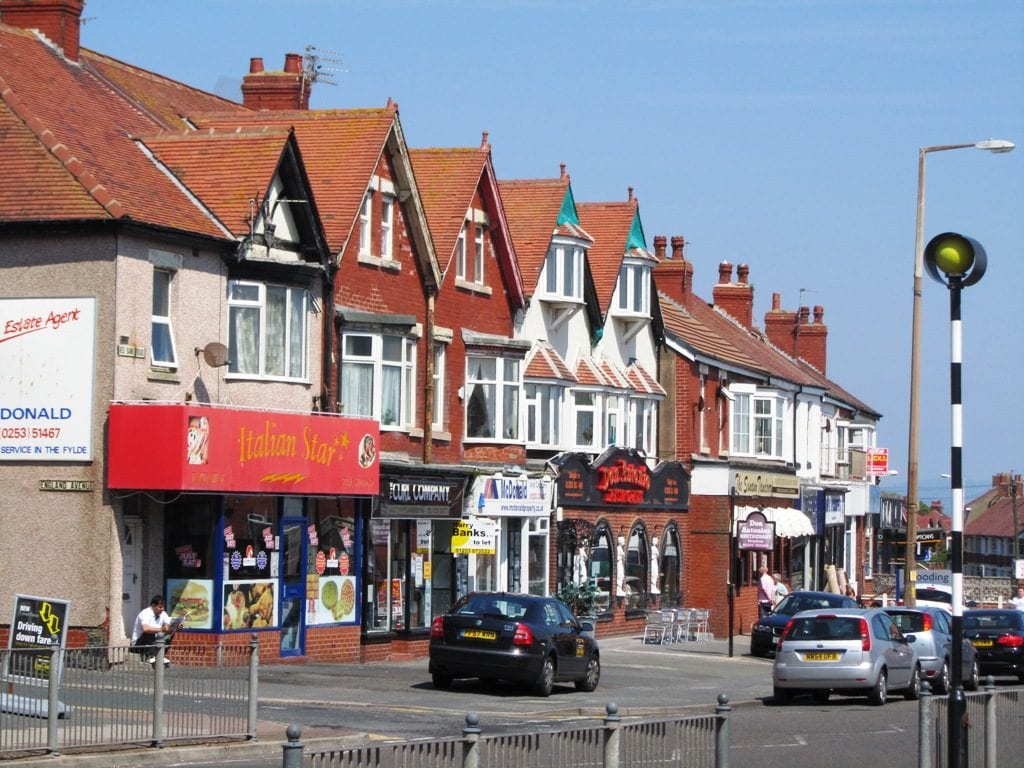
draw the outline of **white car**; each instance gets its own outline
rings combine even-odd
[[[942,608],[951,613],[952,611],[952,587],[940,584],[925,584],[915,588],[915,601],[917,606],[929,606]],[[965,601],[964,607],[968,608],[977,606],[975,601]]]

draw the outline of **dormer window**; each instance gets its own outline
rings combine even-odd
[[[550,247],[545,260],[545,298],[556,301],[564,301],[583,302],[583,249],[577,244],[554,241]]]
[[[618,286],[618,307],[622,312],[635,315],[650,316],[650,291],[651,269],[647,264],[628,264],[623,265],[619,275]]]

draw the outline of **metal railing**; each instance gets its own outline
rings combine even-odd
[[[483,735],[476,713],[467,713],[461,737],[410,741],[376,742],[365,745],[306,751],[300,740],[302,728],[291,724],[286,731],[287,741],[283,746],[283,768],[351,768],[370,766],[377,768],[548,768],[556,764],[578,768],[648,768],[678,765],[690,768],[728,768],[730,707],[726,695],[720,695],[713,714],[623,722],[618,715],[618,704],[608,703],[602,723],[531,733]]]
[[[0,758],[35,752],[55,754],[63,750],[115,746],[162,746],[165,742],[206,741],[218,739],[255,738],[259,648],[254,635],[249,645],[189,645],[185,643],[154,647],[156,663],[150,664],[128,647],[108,646],[61,650],[55,649],[0,651],[0,666],[3,670],[0,693]]]
[[[987,768],[1018,768],[1024,751],[1024,690],[997,690],[993,678],[988,676],[982,691],[965,693],[966,707],[960,742],[961,764]],[[949,747],[948,736],[949,696],[933,696],[928,685],[923,683],[919,706],[918,768],[947,768]]]

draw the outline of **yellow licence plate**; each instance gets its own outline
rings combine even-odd
[[[971,641],[975,647],[984,648],[992,647],[994,642],[990,639],[975,639]]]
[[[803,657],[805,661],[827,662],[828,661],[838,661],[840,657],[839,652],[805,652]]]
[[[497,635],[496,631],[487,630],[467,629],[462,631],[462,637],[468,639],[473,639],[492,640],[496,639]]]

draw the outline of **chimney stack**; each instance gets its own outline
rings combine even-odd
[[[60,49],[67,60],[77,62],[79,58],[81,17],[85,0],[0,0],[0,23],[28,30],[37,30]]]
[[[729,262],[722,262],[719,266],[719,283],[713,287],[713,302],[715,306],[733,317],[745,327],[749,329],[753,329],[753,288],[748,284],[749,267],[743,263],[737,268],[738,282],[731,282],[732,266]]]
[[[242,86],[243,102],[245,106],[258,111],[285,110],[309,110],[309,82],[305,77],[301,55],[296,53],[287,53],[285,57],[284,69],[280,71],[265,71],[262,57],[251,58],[249,73],[244,77]]]
[[[809,320],[812,315],[810,308],[802,307],[796,312],[781,309],[780,293],[772,293],[772,309],[764,315],[765,331],[769,341],[791,357],[800,358],[824,374],[826,373],[827,347],[827,328],[823,322],[824,307],[818,305],[813,308],[813,322]]]
[[[654,240],[655,248],[655,254],[659,262],[656,266],[654,275],[658,289],[683,306],[687,305],[691,297],[693,273],[693,264],[685,259],[684,252],[685,239],[681,236],[672,236],[671,241],[671,256],[666,258],[665,252],[666,242],[665,236],[655,236]]]

